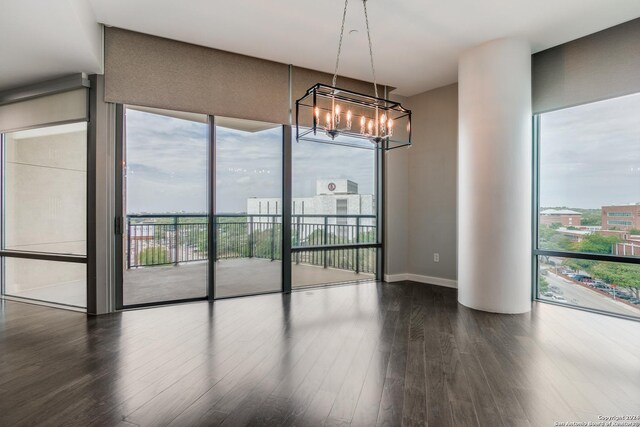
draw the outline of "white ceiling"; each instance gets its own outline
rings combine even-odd
[[[102,32],[88,0],[0,0],[0,90],[80,72],[97,73],[102,72]]]
[[[101,51],[96,51],[93,35],[95,22],[225,50],[329,72],[333,71],[343,4],[342,0],[237,0],[231,1],[197,0],[19,0],[1,0],[0,25],[0,87],[41,74],[79,71],[96,72],[101,66],[100,59]],[[398,88],[399,94],[410,95],[457,81],[457,58],[462,51],[486,41],[507,36],[523,37],[531,42],[533,53],[635,18],[640,17],[640,0],[368,0],[368,4],[378,81]],[[371,80],[361,0],[350,0],[339,74],[361,79]]]

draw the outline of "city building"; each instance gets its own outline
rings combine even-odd
[[[0,426],[141,427],[172,426],[415,426],[446,427],[638,425],[640,406],[640,235],[640,205],[608,206],[594,210],[607,203],[640,202],[638,132],[640,113],[640,0],[494,0],[404,1],[1,0],[0,11]]]
[[[602,229],[633,230],[631,229],[640,230],[640,203],[635,204],[626,205],[604,206],[602,208]]]
[[[540,224],[545,225],[561,225],[567,227],[571,226],[576,227],[581,226],[581,213],[579,212],[567,209],[547,209],[540,212]]]
[[[294,197],[292,203],[292,216],[305,217],[305,222],[322,224],[324,216],[330,216],[330,224],[355,224],[357,216],[372,216],[376,215],[375,197],[371,194],[359,194],[358,189],[358,183],[345,179],[317,179],[316,184],[316,194],[309,197]],[[247,202],[247,214],[259,216],[261,214],[282,215],[282,203],[280,198],[249,198]],[[371,218],[361,218],[362,225],[375,225],[375,217]]]

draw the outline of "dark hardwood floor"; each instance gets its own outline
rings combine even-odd
[[[0,426],[68,425],[121,426],[275,425],[342,426],[412,425],[447,426],[553,426],[555,421],[597,421],[599,416],[640,415],[640,323],[544,304],[535,304],[532,313],[521,315],[497,315],[474,311],[457,304],[455,290],[408,282],[392,284],[371,283],[294,292],[291,296],[277,294],[131,311],[95,318],[71,312],[8,301],[0,302]]]

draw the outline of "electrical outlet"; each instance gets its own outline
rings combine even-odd
[[[434,258],[434,262],[439,262],[439,253],[434,253],[433,260]]]

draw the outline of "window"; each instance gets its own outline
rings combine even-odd
[[[534,250],[538,264],[537,298],[544,300],[629,316],[640,316],[640,185],[640,93],[537,115],[536,119],[539,180],[537,195],[538,222],[536,246]],[[572,215],[572,221],[562,221],[562,215]],[[551,220],[549,214],[557,215],[560,220]]]
[[[616,220],[609,220],[608,219],[607,224],[612,225],[617,225],[632,226],[633,224],[634,223],[630,221]]]
[[[318,284],[375,279],[377,272],[377,213],[376,206],[377,184],[377,162],[381,153],[375,150],[305,141],[293,143],[293,202],[297,208],[292,214],[292,287],[299,287]],[[332,246],[351,246],[347,248],[326,249]]]
[[[10,296],[78,307],[86,308],[86,265],[79,260],[86,257],[86,238],[87,126],[85,122],[42,127],[3,134],[3,242],[3,250],[16,253],[29,253],[33,255],[56,255],[61,261],[4,257],[3,274],[4,293]],[[63,262],[69,256],[76,257],[78,262]]]

